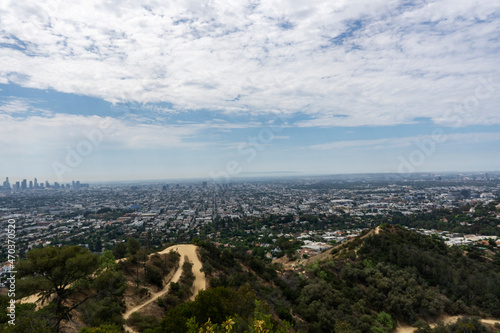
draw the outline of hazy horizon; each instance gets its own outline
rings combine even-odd
[[[392,177],[396,181],[397,179],[406,180],[430,176],[436,177],[440,176],[463,175],[482,175],[489,174],[489,176],[494,176],[500,174],[500,170],[464,171],[452,170],[454,171],[427,171],[408,173],[381,172],[345,173],[319,173],[313,174],[307,173],[279,171],[271,172],[242,173],[234,176],[226,177],[222,176],[216,177],[181,177],[177,178],[173,177],[153,178],[132,178],[128,179],[98,178],[74,178],[59,184],[70,184],[74,181],[96,185],[121,184],[156,184],[181,183],[200,183],[204,182],[213,183],[226,183],[257,180],[270,180],[320,178],[357,178],[361,179],[367,176],[381,177],[388,176]],[[35,176],[33,177],[24,177],[16,178],[6,176],[0,179],[0,183],[8,177],[11,185],[26,179],[28,183],[36,178],[39,184],[48,181],[51,186],[56,182],[59,183],[57,179],[44,178]]]

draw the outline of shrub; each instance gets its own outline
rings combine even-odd
[[[162,275],[160,271],[154,267],[149,265],[146,265],[145,270],[145,277],[147,282],[157,286],[160,288],[164,287],[163,286],[163,279]]]
[[[132,327],[136,328],[138,331],[142,332],[147,329],[152,329],[158,326],[159,322],[154,316],[149,316],[142,314],[138,312],[133,312],[127,321],[127,324]]]

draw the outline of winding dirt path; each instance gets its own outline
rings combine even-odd
[[[126,321],[133,312],[139,311],[140,309],[154,301],[158,298],[166,294],[169,290],[171,282],[178,282],[182,273],[182,266],[186,256],[193,265],[192,269],[195,276],[195,280],[193,283],[193,294],[189,300],[194,300],[199,291],[206,289],[206,278],[203,272],[201,272],[202,264],[198,257],[196,245],[188,244],[180,244],[169,247],[158,253],[163,254],[169,253],[172,249],[180,254],[180,259],[178,268],[170,280],[165,281],[165,286],[161,291],[154,293],[145,301],[127,310],[123,316]],[[17,301],[19,303],[36,303],[37,310],[47,305],[50,301],[40,302],[38,293],[23,298]],[[135,333],[136,331],[124,324],[125,332],[131,332]],[[119,262],[127,259],[120,259],[116,261]]]
[[[197,250],[197,246],[190,244],[178,244],[170,247],[158,253],[163,254],[170,252],[172,250],[178,252],[180,255],[179,267],[170,280],[165,283],[165,287],[160,291],[152,294],[149,299],[127,310],[123,316],[126,321],[132,313],[138,311],[145,306],[157,300],[157,298],[162,296],[169,292],[171,282],[176,282],[180,279],[182,272],[182,266],[184,262],[184,258],[187,256],[188,260],[194,265],[192,269],[195,276],[195,280],[193,283],[193,294],[189,300],[193,300],[199,291],[206,289],[206,279],[204,273],[200,271],[202,267],[202,264],[198,257]],[[135,330],[124,324],[125,332],[136,332]]]

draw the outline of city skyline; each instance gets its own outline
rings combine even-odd
[[[141,1],[113,7],[103,3],[68,4],[53,0],[36,6],[5,2],[0,5],[0,157],[0,173],[12,179],[26,179],[25,175],[40,175],[36,178],[65,184],[75,179],[87,182],[197,178],[203,179],[240,177],[250,174],[304,174],[455,172],[500,171],[500,72],[498,68],[500,4],[475,1],[458,4],[452,1],[404,1],[338,2],[318,1],[313,3],[245,2],[234,4],[216,1],[206,5],[184,2],[164,6]]]
[[[81,180],[73,180],[65,184],[64,183],[60,184],[56,181],[51,184],[48,180],[38,183],[38,179],[36,177],[32,179],[26,178],[22,178],[22,180],[14,181],[10,182],[9,178],[7,176],[5,180],[0,187],[0,191],[8,191],[15,190],[13,191],[24,190],[29,190],[51,188],[57,188],[55,189],[64,188],[71,188],[75,189],[82,188],[88,188],[90,184],[81,183]]]

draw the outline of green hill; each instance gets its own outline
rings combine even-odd
[[[306,266],[287,269],[255,256],[245,247],[226,248],[218,247],[211,242],[194,241],[199,246],[203,269],[209,282],[209,288],[205,291],[200,291],[195,300],[180,303],[171,296],[159,299],[157,303],[165,314],[161,322],[148,317],[136,318],[140,331],[148,333],[181,332],[364,332],[377,333],[395,331],[397,322],[420,326],[419,332],[431,332],[423,323],[427,321],[433,321],[444,315],[476,316],[500,318],[500,252],[495,248],[467,252],[459,247],[448,247],[440,239],[419,234],[398,226],[383,225],[376,234],[373,230],[338,247]],[[454,325],[436,327],[434,332],[496,332],[499,328],[486,328],[476,319],[463,319]],[[121,329],[100,327],[100,331],[91,327],[84,332],[115,332]]]
[[[228,317],[240,319],[240,331],[245,331],[252,319],[254,308],[253,303],[243,300],[257,300],[266,306],[275,330],[279,330],[285,321],[293,325],[293,329],[302,332],[389,332],[395,329],[397,321],[412,324],[435,319],[444,314],[489,317],[500,317],[500,267],[497,253],[494,261],[476,253],[467,253],[459,248],[446,246],[442,240],[426,236],[395,226],[386,226],[377,234],[371,232],[337,248],[328,256],[307,266],[294,270],[281,270],[276,266],[250,255],[242,249],[218,249],[213,244],[200,242],[203,249],[202,260],[213,289],[202,293],[194,302],[184,304],[171,310],[158,328],[151,332],[188,332],[188,326],[184,323],[194,317],[200,326],[210,318],[212,322],[221,323]],[[215,307],[206,299],[217,299],[217,304],[228,304]],[[179,323],[176,327],[171,326],[173,322]]]

